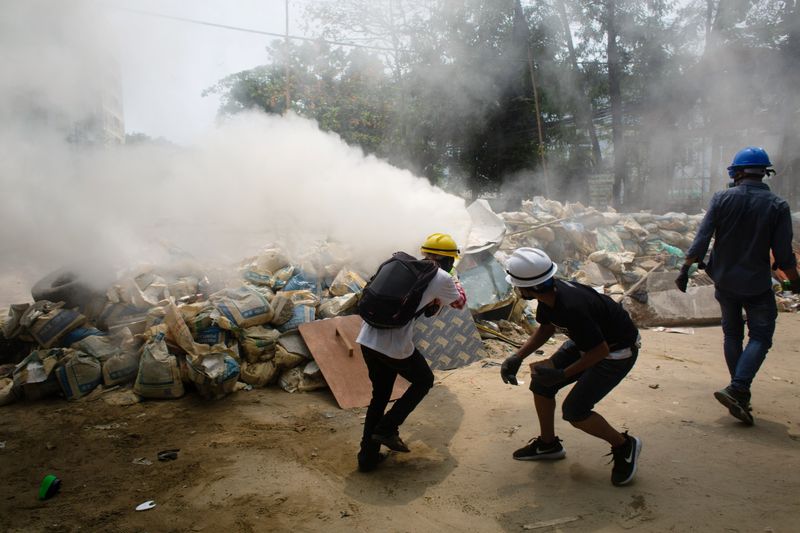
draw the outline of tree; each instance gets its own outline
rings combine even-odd
[[[782,119],[779,123],[781,139],[780,144],[780,152],[781,159],[776,161],[779,166],[780,176],[785,178],[780,181],[779,191],[796,207],[800,200],[800,186],[798,178],[800,174],[800,137],[797,130],[797,118],[800,114],[800,99],[796,90],[800,85],[800,2],[794,1],[786,1],[781,15],[780,31],[786,37],[779,48],[781,69],[786,75],[781,77],[780,90],[780,106]]]
[[[457,64],[464,70],[467,76],[480,76],[480,71],[486,70],[486,63],[495,64],[491,70],[490,91],[478,96],[484,100],[480,104],[485,110],[483,116],[477,116],[472,129],[465,132],[467,138],[461,152],[460,165],[469,169],[469,183],[472,191],[497,190],[507,176],[537,167],[538,140],[537,136],[534,95],[527,59],[529,31],[521,12],[510,9],[497,9],[507,6],[508,2],[467,2],[467,8],[455,22],[462,34],[470,34],[469,22],[476,24],[477,34],[471,38],[478,44],[469,51],[481,51],[477,54],[461,54]]]
[[[397,111],[391,114],[388,136],[392,149],[386,153],[391,161],[421,172],[435,181],[455,174],[464,176],[468,187],[475,192],[498,188],[505,176],[536,165],[535,132],[532,95],[525,52],[528,39],[527,22],[515,18],[513,4],[506,0],[480,1],[437,0],[429,2],[342,0],[334,3],[314,2],[309,9],[324,37],[382,46],[394,79],[393,105]]]
[[[511,177],[526,176],[524,194],[545,193],[540,152],[546,152],[547,173],[559,177],[547,193],[561,200],[588,199],[589,175],[612,173],[612,204],[625,209],[686,207],[719,186],[714,174],[736,146],[758,143],[771,128],[777,133],[781,168],[800,168],[800,140],[794,125],[800,106],[796,88],[800,79],[800,28],[798,0],[555,0],[523,3],[519,0],[311,0],[307,13],[320,38],[357,44],[362,48],[322,42],[273,46],[266,65],[231,75],[209,90],[222,95],[222,114],[256,107],[272,113],[283,113],[287,71],[293,111],[318,121],[322,128],[339,133],[344,140],[441,185],[461,181],[473,194],[501,188]]]
[[[577,55],[574,44],[570,21],[564,0],[556,0],[556,4],[569,57],[570,64],[569,75],[569,84],[578,88],[582,97],[586,91],[585,79],[581,75]],[[587,93],[585,101],[576,102],[575,113],[578,122],[585,127],[590,140],[592,151],[592,165],[598,167],[602,165],[602,155],[596,129],[592,118],[592,106],[590,97]]]
[[[390,113],[389,84],[381,61],[358,48],[347,52],[322,43],[305,42],[299,45],[281,43],[270,51],[276,59],[273,63],[228,76],[203,93],[221,95],[221,113],[229,115],[248,109],[257,108],[270,113],[283,114],[286,110],[285,96],[286,76],[285,61],[289,64],[292,110],[303,116],[316,120],[323,130],[336,132],[348,143],[361,146],[368,153],[383,155]]]

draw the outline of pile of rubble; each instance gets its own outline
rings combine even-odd
[[[61,301],[40,300],[12,306],[2,323],[3,360],[22,357],[21,363],[0,365],[0,406],[18,398],[37,399],[60,394],[72,401],[101,390],[131,384],[137,398],[179,398],[190,387],[206,398],[221,398],[238,388],[261,387],[276,383],[289,392],[326,387],[325,381],[297,331],[298,325],[320,318],[329,318],[354,312],[358,294],[365,285],[364,275],[343,266],[320,252],[331,261],[314,271],[291,263],[279,249],[269,249],[240,266],[238,280],[221,277],[213,283],[205,273],[167,273],[149,269],[123,276],[103,293],[73,273],[63,272],[47,277],[53,282],[46,289]]]
[[[704,214],[667,213],[660,216],[649,212],[619,213],[612,209],[602,212],[578,203],[563,204],[540,197],[522,202],[522,211],[500,213],[508,230],[496,256],[502,263],[514,249],[521,246],[537,247],[546,251],[559,266],[559,275],[596,287],[625,305],[640,325],[674,325],[685,319],[695,324],[719,323],[719,310],[714,299],[712,282],[705,272],[692,268],[688,296],[678,294],[673,282],[696,233]],[[799,302],[796,296],[784,291],[779,277],[773,281],[779,308],[785,311],[797,310]],[[664,306],[646,306],[655,293],[663,293]],[[800,213],[794,213],[795,236],[800,236]]]
[[[69,271],[55,272],[32,288],[34,303],[14,304],[2,320],[0,363],[0,406],[22,397],[31,400],[60,394],[71,400],[106,394],[111,388],[127,392],[130,400],[179,398],[190,388],[206,398],[221,398],[237,389],[277,385],[290,392],[328,386],[297,328],[304,323],[353,313],[369,274],[352,268],[344,250],[324,243],[310,256],[294,263],[276,246],[242,263],[233,278],[186,267],[165,269],[149,268],[123,274],[100,289]],[[496,214],[481,200],[468,208],[473,219],[473,233],[458,268],[473,317],[485,338],[504,338],[501,328],[530,332],[535,324],[533,308],[519,299],[505,279],[504,261],[515,247],[530,246],[544,249],[559,266],[559,275],[596,287],[624,304],[639,326],[720,323],[711,281],[703,271],[694,271],[686,295],[675,290],[674,280],[703,215],[602,212],[576,203],[563,204],[539,197],[522,203],[522,211]],[[781,291],[776,279],[776,295],[782,310],[797,310],[798,297]]]
[[[519,246],[530,246],[544,249],[556,263],[560,263],[562,276],[575,278],[578,282],[606,286],[608,294],[622,293],[657,265],[673,268],[684,262],[684,252],[691,244],[702,216],[679,213],[656,215],[646,212],[620,214],[611,210],[604,212],[585,207],[579,203],[564,205],[558,202],[537,197],[522,204],[522,211],[500,213],[509,230],[500,250],[508,252]]]

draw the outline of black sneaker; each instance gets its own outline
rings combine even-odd
[[[358,468],[359,472],[365,473],[370,472],[376,469],[380,463],[382,463],[387,457],[387,453],[378,453],[373,456],[368,458],[359,453],[358,458]]]
[[[613,455],[613,459],[614,465],[612,471],[611,480],[613,485],[618,486],[627,484],[634,478],[637,468],[638,459],[642,446],[641,439],[628,435],[627,431],[622,434],[626,440],[625,444],[617,447],[612,447],[610,455]]]
[[[406,453],[410,452],[410,450],[397,434],[389,436],[381,435],[374,432],[371,437],[372,440],[385,446],[394,451]]]
[[[714,393],[714,397],[723,405],[728,408],[730,414],[751,427],[754,423],[754,419],[751,413],[750,396],[747,391],[739,391],[729,386]]]
[[[545,443],[540,436],[529,441],[528,445],[513,452],[513,458],[517,460],[552,460],[564,458],[566,454],[559,438],[556,436],[554,441],[550,443]]]

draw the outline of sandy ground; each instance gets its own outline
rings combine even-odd
[[[241,391],[221,401],[207,402],[192,394],[173,402],[146,402],[125,407],[111,406],[102,400],[72,403],[57,400],[0,407],[0,531],[192,531],[615,531],[796,531],[800,507],[800,391],[800,314],[780,315],[775,344],[752,389],[756,425],[748,428],[732,418],[711,394],[727,383],[719,327],[695,329],[693,336],[644,330],[642,354],[630,375],[597,409],[614,424],[644,439],[638,476],[630,487],[612,487],[607,445],[559,421],[556,426],[568,453],[564,460],[547,463],[513,461],[510,454],[537,433],[527,370],[520,376],[527,383],[519,388],[502,384],[497,365],[507,348],[492,341],[491,358],[457,370],[437,373],[437,385],[401,429],[412,453],[391,455],[375,473],[357,473],[355,457],[365,410],[339,410],[328,391],[291,394],[275,389]],[[35,499],[39,482],[46,473],[56,473],[63,481],[62,493],[44,503]],[[178,460],[158,462],[157,451],[179,447]],[[157,508],[135,513],[135,505],[154,499]],[[134,464],[137,457],[151,460],[150,465]]]

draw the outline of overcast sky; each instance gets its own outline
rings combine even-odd
[[[154,137],[164,137],[179,143],[190,143],[213,123],[219,103],[216,97],[202,97],[201,92],[228,74],[251,68],[266,61],[266,48],[274,38],[266,36],[153,17],[111,8],[110,13],[113,33],[119,41],[119,59],[123,80],[123,92],[126,132],[143,132]],[[285,30],[285,0],[117,0],[106,4],[173,16],[182,17],[282,34]],[[299,1],[290,0],[290,34],[300,34]]]

